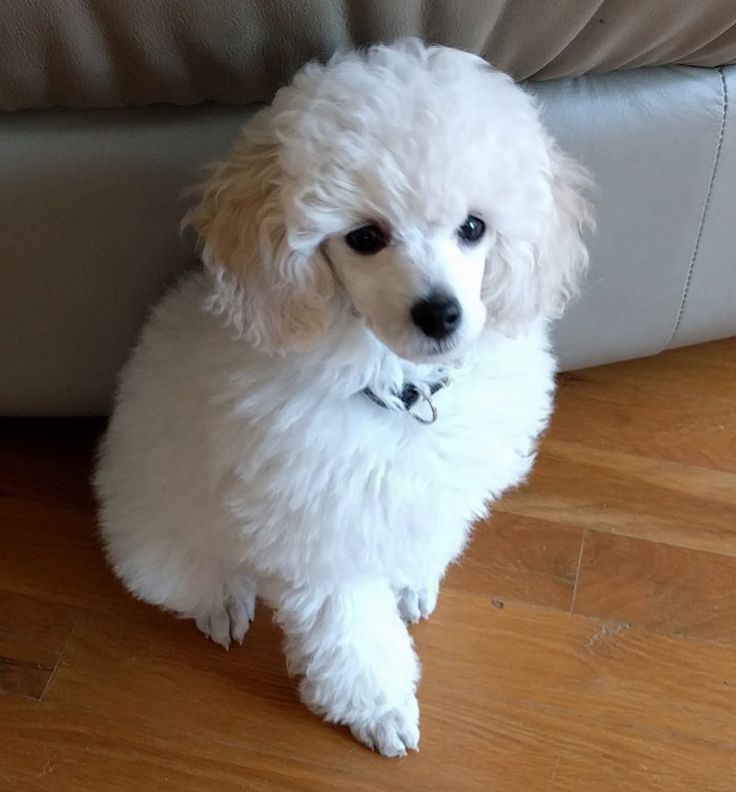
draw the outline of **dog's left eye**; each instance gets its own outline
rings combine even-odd
[[[467,243],[474,243],[480,240],[484,234],[486,229],[485,223],[479,218],[470,214],[464,222],[457,230],[457,235],[460,240]]]
[[[377,225],[369,224],[352,231],[345,236],[345,242],[352,250],[363,255],[372,255],[377,253],[388,245],[388,240],[383,231]]]

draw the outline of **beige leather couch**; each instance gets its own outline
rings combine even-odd
[[[0,414],[87,414],[107,411],[115,376],[150,304],[180,271],[194,262],[191,239],[179,237],[180,191],[193,180],[197,166],[222,153],[253,110],[310,57],[326,57],[336,49],[409,34],[477,52],[523,81],[543,99],[547,121],[563,146],[585,162],[596,175],[599,231],[591,241],[592,267],[582,299],[558,326],[558,346],[563,366],[572,367],[647,354],[736,332],[736,113],[736,4],[733,0],[625,0],[546,2],[539,0],[353,0],[3,0],[0,13]]]

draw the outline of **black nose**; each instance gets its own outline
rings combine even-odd
[[[437,340],[442,340],[452,333],[459,324],[462,313],[458,300],[453,297],[435,293],[426,298],[415,303],[411,311],[413,322],[428,336]]]

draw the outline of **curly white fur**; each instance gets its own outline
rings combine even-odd
[[[113,568],[137,596],[189,618],[223,646],[245,635],[258,593],[273,609],[285,632],[289,669],[301,677],[301,696],[313,711],[349,727],[359,740],[391,757],[418,746],[417,663],[405,623],[431,614],[446,566],[461,553],[473,521],[486,513],[488,502],[525,477],[550,412],[554,367],[547,340],[547,319],[558,315],[587,262],[579,231],[590,219],[584,172],[555,148],[525,91],[472,55],[411,40],[336,57],[326,65],[310,64],[248,125],[229,159],[215,166],[188,221],[200,234],[206,271],[186,277],[155,309],[125,370],[96,475],[103,535]],[[463,317],[448,343],[435,344],[411,320],[411,305],[437,288],[456,297]],[[383,409],[361,393],[367,386],[394,408],[404,382],[425,389],[450,369],[454,381],[434,397],[440,419],[426,427],[397,409]],[[358,256],[345,242],[345,234],[368,221],[385,229],[389,244],[374,256]],[[484,218],[488,231],[475,246],[459,242],[455,231],[469,213]]]

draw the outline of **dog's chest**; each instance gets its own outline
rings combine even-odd
[[[269,481],[259,480],[257,490],[267,485],[271,497],[257,500],[264,511],[253,514],[252,492],[242,491],[238,495],[251,528],[249,551],[263,554],[268,563],[293,569],[295,556],[320,574],[329,575],[331,571],[380,572],[410,577],[416,569],[442,567],[461,550],[471,523],[485,512],[487,501],[520,480],[528,470],[535,437],[544,424],[549,410],[546,381],[527,382],[521,391],[513,381],[479,376],[455,383],[434,397],[438,415],[436,422],[425,426],[406,414],[388,411],[358,393],[348,405],[324,405],[286,435],[265,435],[262,453],[271,458],[264,469]]]

